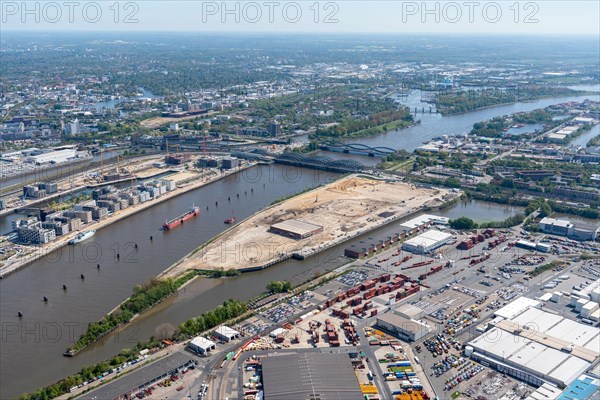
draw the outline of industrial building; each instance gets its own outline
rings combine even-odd
[[[407,236],[405,234],[395,233],[396,234],[376,237],[368,244],[362,241],[358,244],[354,244],[344,250],[344,256],[352,258],[361,258],[368,254],[370,254],[389,245],[392,245],[400,240],[405,238]]]
[[[429,230],[414,238],[408,240],[403,243],[402,249],[413,253],[422,254],[430,252],[452,241],[453,237],[451,234],[432,229]]]
[[[432,331],[432,327],[421,322],[393,312],[389,312],[377,317],[377,321],[376,325],[392,334],[397,336],[401,339],[410,342],[418,340],[427,335]]]
[[[599,279],[591,283],[582,287],[576,288],[571,292],[570,299],[570,305],[574,308],[574,312],[578,312],[584,323],[592,324],[600,322],[600,279]]]
[[[554,385],[548,383],[544,383],[535,391],[530,394],[525,400],[554,400],[558,398],[563,391]]]
[[[588,374],[581,374],[571,385],[570,384],[556,400],[575,400],[573,399],[581,400],[596,399],[600,398],[600,379],[594,377]]]
[[[310,400],[359,400],[365,398],[362,393],[348,354],[309,353],[289,354],[262,358],[264,400],[312,399]]]
[[[303,221],[291,219],[270,226],[270,232],[276,233],[284,236],[292,238],[297,240],[307,238],[323,231],[323,226],[318,225]]]
[[[58,164],[79,159],[86,159],[91,157],[88,152],[81,152],[74,149],[68,149],[50,150],[42,149],[33,151],[26,159],[27,162],[38,164],[43,164],[47,163]]]
[[[539,387],[546,382],[565,388],[600,358],[600,329],[574,321],[538,308],[541,304],[539,301],[521,297],[495,312],[496,319],[486,325],[491,326],[485,333],[468,343],[464,353],[485,365]]]
[[[212,341],[204,337],[198,336],[191,341],[188,345],[188,349],[195,353],[199,355],[205,355],[210,351],[216,349],[216,344]]]
[[[592,241],[596,239],[599,230],[599,226],[591,227],[577,226],[567,220],[545,217],[538,223],[538,227],[542,232],[555,235],[564,236],[577,240],[587,241],[588,240]]]
[[[234,169],[239,167],[240,165],[240,160],[236,158],[232,157],[224,157],[222,160],[222,169]]]
[[[130,372],[125,379],[113,379],[96,388],[93,388],[78,397],[82,400],[115,399],[134,399],[136,394],[142,389],[155,385],[179,371],[187,370],[189,368],[195,368],[199,364],[198,360],[191,359],[189,354],[181,352],[174,352],[160,360],[160,362],[153,362],[143,368],[138,368]]]
[[[235,339],[240,337],[240,332],[237,331],[227,326],[222,325],[218,327],[215,332],[218,337],[223,341],[228,342]]]
[[[434,224],[441,225],[448,224],[449,218],[428,214],[424,214],[417,217],[411,219],[400,224],[400,228],[401,232],[407,235],[410,235],[419,231],[421,231],[429,227]]]

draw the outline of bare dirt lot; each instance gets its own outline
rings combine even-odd
[[[172,268],[168,275],[177,275],[189,269],[243,269],[263,266],[284,256],[296,253],[307,255],[330,244],[348,239],[367,230],[413,212],[425,206],[435,206],[443,202],[449,195],[448,191],[441,189],[418,188],[412,185],[397,182],[393,183],[354,176],[350,176],[325,186],[300,195],[270,207],[237,225]],[[269,232],[270,225],[291,219],[299,220],[322,226],[323,231],[307,238],[298,240]]]
[[[192,120],[199,117],[198,115],[193,115],[189,116],[176,118],[174,117],[155,117],[151,118],[141,121],[140,125],[145,128],[154,129],[160,128],[162,126],[171,123],[175,123],[179,122]]]

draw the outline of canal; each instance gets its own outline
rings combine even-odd
[[[524,212],[525,207],[507,205],[503,205],[495,203],[477,200],[470,200],[468,201],[461,201],[449,208],[435,212],[435,214],[453,219],[465,216],[470,218],[478,223],[497,221],[502,221]]]
[[[569,143],[570,146],[580,147],[586,147],[587,143],[593,138],[599,135],[600,135],[600,124],[597,124],[593,127],[587,132],[578,137]]]

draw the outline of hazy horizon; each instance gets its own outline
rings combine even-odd
[[[70,3],[2,1],[1,8],[3,31],[20,31],[41,32],[50,30],[75,32],[84,31],[170,32],[259,33],[331,33],[392,34],[415,33],[459,34],[544,35],[600,35],[600,3],[596,1],[574,1],[570,2],[552,1],[523,2],[491,1],[462,2],[446,1],[354,1],[350,0],[317,2],[311,1],[228,1],[224,2],[175,0],[170,2],[146,0],[133,2],[76,2]]]

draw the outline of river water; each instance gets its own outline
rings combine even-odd
[[[329,181],[338,175],[277,165],[256,167],[188,193],[127,218],[101,230],[92,239],[74,247],[66,247],[0,280],[0,322],[2,326],[0,369],[0,398],[13,398],[23,392],[49,384],[86,366],[110,357],[119,351],[151,336],[159,323],[168,322],[176,325],[213,307],[230,297],[247,299],[261,293],[268,281],[275,279],[305,280],[314,274],[341,265],[343,249],[353,243],[368,242],[370,237],[395,233],[396,224],[362,236],[317,256],[301,261],[290,260],[266,270],[223,280],[197,279],[183,291],[142,316],[125,333],[108,335],[73,358],[64,358],[62,353],[90,321],[96,321],[131,294],[132,287],[153,277],[187,253],[226,228],[222,221],[234,212],[238,219],[246,218],[279,198]],[[476,121],[514,112],[533,109],[572,100],[584,100],[583,96],[503,106],[447,117],[436,114],[418,114],[421,124],[414,127],[369,138],[350,140],[370,145],[414,150],[423,141],[439,135],[467,132]],[[470,205],[458,204],[440,214],[452,217],[467,214],[481,221],[504,219],[519,210],[473,201]],[[159,232],[160,223],[190,207],[193,202],[201,206],[202,214],[194,220],[168,233]],[[408,100],[412,107],[419,101],[413,93]],[[337,153],[326,153],[337,158],[347,156]],[[40,300],[43,296],[50,298],[46,305]],[[18,310],[24,314],[21,321],[16,316]],[[62,284],[68,285],[67,291],[62,290]],[[138,243],[137,253],[133,244]],[[85,280],[79,278],[83,272]]]
[[[61,354],[74,338],[68,334],[70,324],[75,323],[74,336],[78,337],[88,322],[97,320],[131,294],[132,287],[158,274],[185,254],[228,227],[222,222],[234,212],[238,219],[246,218],[279,198],[332,180],[338,175],[317,171],[279,166],[258,166],[159,204],[101,230],[91,239],[77,246],[65,247],[14,273],[0,281],[0,293],[2,333],[1,364],[2,381],[0,398],[12,398],[23,392],[50,383],[79,370],[82,366],[94,363],[117,353],[120,349],[132,345],[121,340],[106,340],[73,358],[65,358]],[[197,298],[190,316],[197,315],[230,297],[250,297],[260,292],[249,277],[236,291],[226,291]],[[165,219],[178,215],[194,204],[201,206],[201,216],[168,233],[158,230]],[[270,279],[284,273],[285,269],[274,268],[255,275],[271,277],[258,286],[262,289]],[[141,330],[136,339],[148,338],[152,330]],[[46,295],[49,301],[46,305],[40,300]],[[20,320],[15,316],[20,311],[25,316]],[[38,368],[39,364],[53,368]],[[80,280],[80,274],[84,274],[86,279]],[[64,283],[67,287],[66,291],[61,290]],[[210,281],[208,285],[214,285],[216,281]]]
[[[578,137],[569,143],[569,145],[577,147],[581,146],[582,147],[586,147],[588,141],[593,138],[599,135],[600,135],[600,124],[598,124],[593,127],[587,132]]]
[[[410,152],[421,146],[424,142],[436,137],[444,135],[461,134],[470,132],[474,123],[492,118],[497,116],[506,115],[522,111],[529,111],[555,104],[572,101],[582,101],[586,99],[600,100],[600,94],[594,95],[551,98],[528,102],[522,102],[492,107],[476,111],[461,114],[457,114],[443,117],[439,114],[419,113],[413,116],[422,122],[415,126],[370,137],[358,139],[350,138],[345,141],[351,143],[359,143],[374,147],[389,147],[395,149],[404,149]],[[420,111],[423,106],[428,110],[429,104],[420,102],[420,95],[417,91],[409,96],[405,104],[414,111],[415,105]]]

